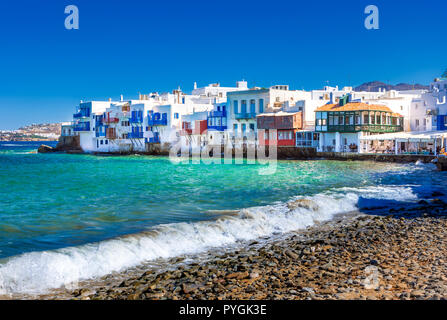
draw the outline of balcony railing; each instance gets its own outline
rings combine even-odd
[[[113,117],[109,117],[111,118],[104,118],[103,123],[107,124],[112,123],[117,123],[119,122],[119,118]]]
[[[167,126],[167,118],[161,118],[157,119],[153,118],[148,118],[148,126]]]
[[[142,139],[143,137],[143,132],[131,132],[129,133],[128,134],[128,138],[131,139]]]
[[[222,110],[224,111],[212,111],[208,113],[208,117],[224,117],[228,116],[226,114],[226,110]]]
[[[143,122],[143,118],[141,117],[133,116],[129,118],[129,122],[132,123],[141,123]]]
[[[210,126],[209,124],[208,129],[209,130],[223,131],[227,130],[227,126]]]
[[[384,125],[366,124],[364,125],[328,125],[326,130],[323,131],[328,132],[357,132],[361,131],[372,132],[382,133],[387,132],[398,132],[403,131],[403,125]],[[315,131],[319,131],[318,126],[317,126]]]
[[[106,135],[106,133],[104,132],[97,131],[96,133],[96,137],[105,137]]]
[[[88,115],[87,113],[83,111],[80,111],[78,112],[74,114],[73,113],[73,118],[75,119],[86,118],[84,117],[89,117],[89,113]]]
[[[244,119],[252,119],[256,118],[256,113],[237,113],[239,114],[235,114],[235,119],[239,120]]]
[[[90,122],[80,122],[74,125],[74,131],[77,132],[81,132],[90,131]]]

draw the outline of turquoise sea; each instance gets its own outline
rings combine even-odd
[[[0,294],[19,293],[37,293],[83,279],[94,278],[135,266],[154,259],[204,251],[221,246],[230,246],[238,242],[307,227],[319,220],[328,220],[338,213],[360,210],[369,213],[379,213],[386,207],[413,205],[422,199],[438,198],[447,193],[447,174],[437,171],[433,165],[398,164],[363,162],[313,161],[279,161],[274,175],[259,175],[261,165],[243,164],[239,165],[173,164],[168,158],[143,156],[102,157],[89,155],[37,154],[36,149],[42,143],[26,142],[0,142]],[[287,203],[304,197],[316,205],[309,207],[292,208]]]

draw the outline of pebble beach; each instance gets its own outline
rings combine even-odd
[[[437,198],[429,201],[421,201],[419,205],[410,209],[402,208],[392,209],[382,215],[368,215],[357,213],[338,217],[331,221],[317,224],[306,229],[290,233],[280,239],[249,243],[246,247],[218,255],[204,262],[192,262],[167,271],[159,272],[152,270],[122,274],[122,281],[92,288],[84,287],[61,295],[45,296],[44,299],[82,299],[154,300],[167,299],[177,300],[206,299],[280,300],[311,299],[369,299],[391,300],[400,299],[447,299],[447,261],[445,257],[447,251],[446,216],[447,204]],[[173,264],[182,259],[178,258],[167,262]]]

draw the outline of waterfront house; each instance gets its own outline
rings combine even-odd
[[[107,108],[109,108],[111,104],[111,101],[98,101],[82,102],[82,100],[77,109],[77,112],[73,116],[73,130],[75,135],[79,135],[80,142],[82,149],[88,152],[95,150],[95,143],[93,139],[95,135],[96,114],[105,112]]]
[[[362,102],[351,102],[349,94],[338,101],[339,103],[332,103],[324,105],[316,109],[316,122],[315,131],[320,134],[318,151],[349,152],[359,152],[360,138],[367,135],[379,133],[386,133],[403,131],[403,118],[400,114],[394,113],[389,107],[382,105],[369,104]]]
[[[181,147],[185,150],[189,150],[193,153],[200,154],[201,149],[206,143],[207,139],[208,119],[207,121],[208,114],[208,110],[203,112],[195,112],[191,114],[185,115],[182,118],[182,128],[180,132]]]
[[[208,112],[207,118],[207,122],[208,130],[221,131],[221,132],[227,130],[227,107],[226,103],[219,103],[214,105],[214,107],[212,111]]]
[[[280,112],[268,114],[261,114],[257,116],[258,140],[259,145],[296,146],[296,135],[297,131],[302,129],[303,125],[303,113],[301,112],[289,113],[280,111]]]
[[[287,106],[296,104],[296,102],[306,98],[306,92],[297,90],[289,90],[289,86],[285,85],[278,85],[268,88],[254,88],[247,90],[228,93],[227,107],[228,117],[228,129],[231,130],[236,137],[247,137],[248,132],[256,136],[257,130],[257,123],[256,116],[260,114],[280,111]]]

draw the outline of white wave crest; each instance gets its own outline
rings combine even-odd
[[[347,188],[315,195],[307,198],[297,197],[286,203],[277,203],[273,205],[243,209],[236,214],[220,218],[216,220],[193,223],[176,223],[158,226],[146,232],[96,243],[44,252],[32,252],[13,257],[0,264],[0,294],[26,293],[31,294],[43,293],[52,288],[58,288],[77,281],[103,276],[115,272],[124,270],[158,258],[167,258],[187,254],[203,252],[215,247],[231,245],[240,240],[249,240],[271,235],[275,233],[283,233],[304,228],[318,221],[330,220],[335,214],[354,211],[360,195],[367,194],[378,196],[386,194],[394,196],[399,195],[411,199],[415,197],[407,188],[393,187],[373,187],[364,189]]]

